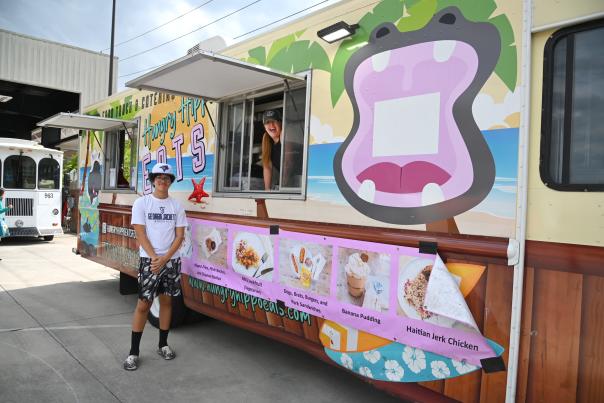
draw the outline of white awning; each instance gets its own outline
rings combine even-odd
[[[126,83],[126,87],[197,97],[202,97],[207,100],[218,101],[239,94],[247,93],[273,86],[278,85],[286,80],[296,81],[305,81],[303,76],[281,72],[262,66],[252,64],[204,50],[199,50],[156,69],[140,77]]]
[[[126,120],[107,118],[71,113],[62,113],[57,114],[36,124],[42,127],[69,128],[87,130],[97,130],[102,131],[114,129],[135,127],[137,124],[137,120]]]

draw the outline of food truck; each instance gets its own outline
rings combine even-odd
[[[604,88],[604,4],[595,0],[557,3],[554,8],[546,1],[385,0],[374,2],[354,0],[342,2],[217,52],[199,49],[127,83],[132,88],[74,114],[59,114],[40,125],[81,128],[78,253],[121,272],[121,291],[131,290],[138,266],[138,249],[130,219],[133,200],[152,191],[147,172],[157,162],[168,162],[177,175],[170,191],[186,208],[189,225],[183,245],[182,298],[173,321],[181,321],[188,309],[300,349],[396,396],[412,401],[551,402],[604,401],[601,306],[604,302],[604,199],[603,130],[597,119]],[[267,143],[267,115],[280,124],[279,142]]]

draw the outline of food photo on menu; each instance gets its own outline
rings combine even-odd
[[[234,271],[248,277],[268,281],[272,281],[274,271],[273,252],[273,246],[269,235],[266,235],[242,231],[234,232],[231,249],[231,264]]]
[[[464,309],[464,319],[458,320],[454,319],[455,315],[436,314],[428,309],[427,302],[428,291],[431,286],[434,291],[442,295],[453,291],[462,300],[458,302],[466,307],[462,295],[458,291],[461,278],[446,271],[446,266],[442,265],[446,276],[452,280],[447,284],[438,284],[434,282],[435,260],[421,257],[400,256],[398,267],[397,294],[397,315],[423,321],[444,327],[461,329],[473,332],[477,330],[469,310]],[[455,296],[451,295],[451,303]]]
[[[337,296],[339,301],[380,312],[386,312],[389,308],[391,258],[389,254],[345,248],[340,248],[338,252],[338,263]]]
[[[324,296],[329,296],[330,292],[330,285],[332,261],[332,250],[331,246],[303,242],[292,239],[287,239],[281,238],[279,246],[279,269],[280,273],[279,278],[280,283],[287,286],[310,291],[313,293]]]
[[[199,258],[214,264],[215,266],[226,268],[227,264],[226,260],[227,254],[227,228],[217,228],[212,226],[200,225],[196,229],[197,233],[196,238],[198,241],[198,250]]]

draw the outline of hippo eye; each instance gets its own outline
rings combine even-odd
[[[390,33],[390,29],[387,27],[382,27],[376,32],[375,37],[377,38],[381,38],[389,34]]]
[[[439,20],[439,22],[445,24],[449,25],[453,25],[456,21],[456,16],[450,13],[446,13],[448,14],[444,14]]]

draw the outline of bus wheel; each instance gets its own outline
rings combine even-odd
[[[185,321],[188,312],[188,308],[184,304],[182,294],[176,297],[172,297],[172,312],[171,323],[170,328],[174,328],[182,325]],[[159,312],[160,308],[159,299],[157,296],[154,300],[149,311],[148,316],[148,320],[151,325],[159,329]]]
[[[49,242],[53,240],[54,239],[54,235],[46,235],[48,236],[43,236],[44,241],[48,241]]]

